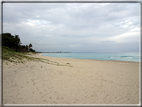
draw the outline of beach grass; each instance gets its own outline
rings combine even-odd
[[[17,52],[7,47],[3,46],[3,60],[8,62],[5,63],[9,62],[17,64],[20,63],[24,63],[28,60],[36,61],[40,61],[48,64],[59,66],[69,66],[69,63],[63,64],[65,65],[61,64],[60,64],[57,62],[46,59],[33,57],[33,55],[37,54],[34,52]]]
[[[24,62],[23,58],[24,59],[32,60],[33,58],[26,55],[30,55],[35,53],[29,52],[31,53],[27,52],[17,52],[7,47],[3,46],[3,50],[2,48],[3,52],[3,58],[4,62],[5,60],[9,62],[20,63],[24,63]]]

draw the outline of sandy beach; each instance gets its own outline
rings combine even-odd
[[[23,64],[10,64],[10,62],[7,66],[4,62],[3,66],[3,103],[6,104],[139,104],[139,62],[111,61],[90,60],[82,59],[58,58],[53,57],[49,57],[38,55],[34,55],[34,57],[42,58],[50,60],[49,64],[43,62],[37,61],[27,61]]]

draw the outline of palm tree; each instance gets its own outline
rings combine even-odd
[[[16,50],[17,51],[21,43],[20,40],[19,35],[16,35],[15,33],[14,42],[14,46]]]
[[[33,46],[32,45],[30,42],[29,47],[29,48]]]
[[[29,45],[29,52],[32,46],[31,42]]]

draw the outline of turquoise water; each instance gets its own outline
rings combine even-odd
[[[42,53],[43,56],[59,57],[64,58],[71,58],[84,59],[88,59],[103,60],[115,60],[126,61],[141,62],[141,58],[140,53],[136,52],[130,52],[128,53]]]

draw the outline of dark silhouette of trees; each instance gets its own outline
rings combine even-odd
[[[14,38],[15,42],[15,47],[16,51],[17,51],[21,43],[20,40],[19,35],[15,35],[15,40]]]
[[[6,46],[15,50],[17,49],[20,44],[21,44],[20,39],[18,35],[14,36],[9,33],[5,33],[3,34],[2,35],[2,45],[5,46]]]
[[[29,50],[31,52],[35,52],[35,49],[34,51],[31,47]]]
[[[34,52],[36,51],[31,48],[32,46],[31,42],[28,47],[28,45],[24,46],[26,45],[21,45],[21,43],[19,35],[16,35],[14,36],[9,33],[3,33],[2,36],[2,46],[5,46],[11,48],[12,50],[25,52],[32,51],[30,52]]]
[[[34,52],[36,51],[31,48],[32,47],[33,47],[31,43],[29,45],[29,51]]]
[[[29,50],[32,46],[32,45],[30,42],[29,46]]]
[[[29,50],[29,46],[27,44],[26,47],[25,47],[28,52]]]

